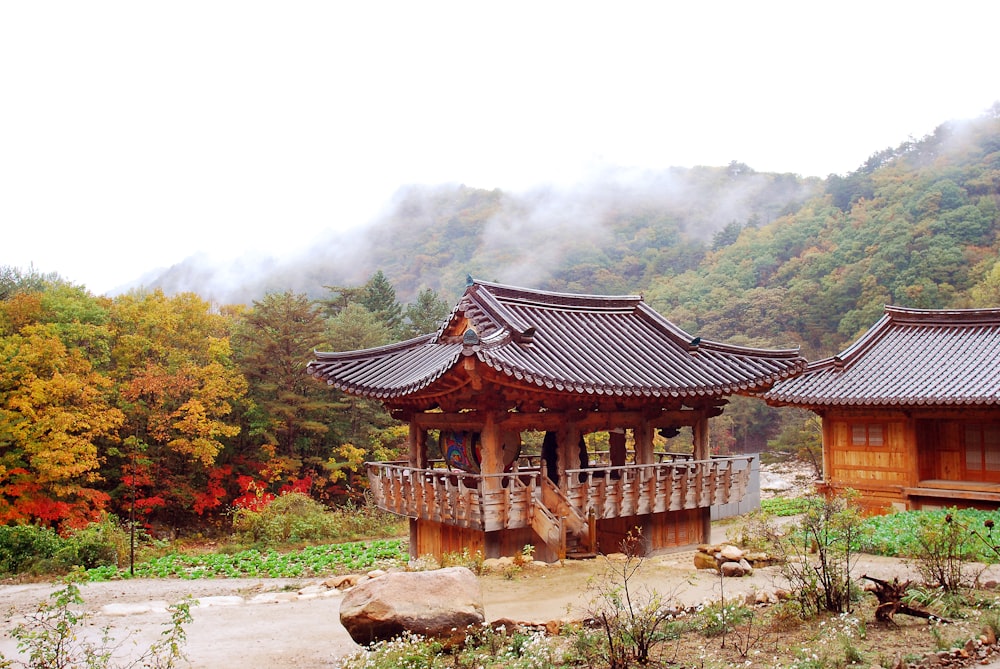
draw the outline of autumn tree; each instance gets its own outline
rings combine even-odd
[[[95,371],[81,351],[68,348],[50,325],[35,324],[22,327],[19,332],[0,339],[0,523],[30,522],[59,527],[78,527],[97,518],[106,505],[107,497],[96,485],[101,478],[98,440],[116,440],[119,427],[125,422],[122,412],[109,404],[106,394],[111,381]]]
[[[123,505],[127,496],[136,495],[140,507],[150,519],[158,518],[176,525],[190,517],[197,499],[228,440],[240,431],[231,411],[247,392],[247,384],[232,358],[227,320],[191,292],[169,297],[160,292],[132,292],[113,300],[111,326],[113,333],[111,373],[119,385],[119,406],[126,415],[127,450],[113,449],[108,452],[118,468],[118,478],[129,482],[113,491]]]
[[[105,442],[116,443],[123,415],[111,405],[112,383],[101,368],[108,358],[109,345],[107,299],[95,297],[85,289],[63,280],[56,275],[0,268],[0,522],[34,522],[63,527],[77,526],[97,517],[106,506],[108,496],[101,490],[102,478],[100,450]]]

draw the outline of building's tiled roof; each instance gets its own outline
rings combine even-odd
[[[311,374],[346,392],[384,400],[414,395],[443,377],[465,356],[472,356],[517,384],[571,393],[603,396],[712,397],[765,390],[775,382],[803,370],[805,363],[796,350],[767,350],[732,346],[696,339],[655,312],[637,296],[572,295],[524,289],[476,281],[469,286],[450,317],[436,334],[376,349],[343,353],[317,352],[308,369]]]
[[[762,396],[771,403],[818,407],[829,406],[888,407],[997,405],[1000,401],[1000,309],[922,310],[886,306],[884,316],[853,345],[837,356],[810,364],[802,375],[778,383]]]

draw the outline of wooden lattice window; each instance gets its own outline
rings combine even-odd
[[[871,447],[880,447],[884,445],[884,436],[885,432],[884,425],[880,423],[856,423],[851,425],[852,443],[853,446]]]
[[[974,472],[1000,472],[1000,424],[980,423],[970,423],[965,426],[964,440],[965,444],[966,470]]]

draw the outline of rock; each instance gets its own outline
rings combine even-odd
[[[483,623],[485,619],[481,586],[474,573],[465,567],[451,567],[427,572],[392,572],[360,584],[348,591],[340,605],[340,621],[354,641],[362,645],[393,638],[406,631],[437,638],[451,639],[464,633],[466,627]]]
[[[729,545],[723,545],[719,551],[722,558],[727,561],[735,561],[737,562],[744,558],[744,551],[735,546]]]
[[[313,584],[302,588],[297,591],[297,594],[301,596],[318,596],[325,593],[329,588],[324,584]]]
[[[141,604],[117,603],[108,604],[101,607],[101,612],[106,615],[113,616],[122,616],[147,613],[152,612],[166,612],[169,606],[166,601],[156,600]]]
[[[255,604],[278,603],[294,601],[298,598],[298,594],[290,592],[268,592],[255,595],[250,601],[250,603]]]
[[[498,571],[500,567],[499,558],[486,558],[482,563],[482,568],[484,572],[489,572]]]
[[[738,562],[741,567],[744,571],[744,575],[752,575],[753,571],[753,568],[747,560],[741,558]]]
[[[746,571],[742,567],[739,562],[734,562],[730,561],[728,562],[724,562],[720,565],[719,569],[722,575],[728,577],[741,577],[746,575]]]
[[[754,551],[750,552],[746,552],[743,557],[755,568],[760,568],[769,566],[780,563],[780,559],[767,553],[758,551]]]
[[[521,628],[521,624],[509,618],[502,618],[494,620],[490,624],[490,626],[493,630],[511,633]]]
[[[370,571],[366,574],[368,578],[372,579],[377,578],[384,575],[388,573],[384,570],[380,569],[375,569]]]
[[[707,569],[715,571],[718,571],[718,562],[714,556],[709,554],[698,551],[699,552],[694,553],[694,566],[698,569]]]
[[[199,597],[196,601],[192,608],[204,608],[216,606],[235,606],[243,604],[245,600],[240,596],[223,596],[219,596]]]
[[[764,472],[760,473],[760,488],[762,491],[781,492],[787,491],[793,488],[792,483],[776,475]]]
[[[363,576],[356,574],[348,574],[346,575],[341,575],[330,578],[324,581],[323,585],[328,588],[342,590],[353,587],[359,583]]]

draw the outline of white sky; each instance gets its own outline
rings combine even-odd
[[[543,182],[568,183],[605,164],[656,168],[745,162],[755,169],[823,176],[851,171],[876,151],[928,133],[945,120],[978,116],[1000,97],[997,38],[1000,4],[994,0],[933,2],[745,2],[423,2],[82,1],[1,3],[0,15],[0,264],[54,272],[101,293],[202,250],[226,257],[251,249],[284,252],[305,244],[325,229],[363,226],[400,184],[454,182],[515,190]]]

